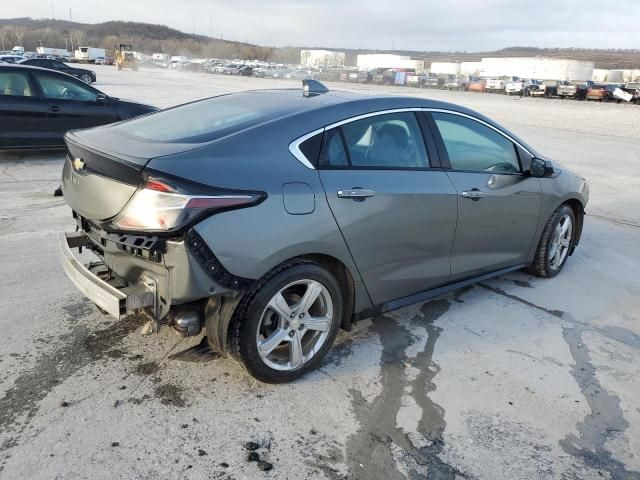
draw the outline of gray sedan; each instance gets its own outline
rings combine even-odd
[[[266,382],[287,382],[318,366],[341,328],[348,330],[355,321],[437,296],[480,280],[524,268],[541,277],[553,277],[560,272],[578,244],[589,194],[587,181],[545,158],[515,135],[479,113],[449,103],[397,96],[364,96],[343,92],[330,92],[316,81],[304,81],[304,89],[251,91],[205,99],[121,123],[66,134],[68,156],[63,169],[63,192],[80,229],[60,236],[63,265],[72,282],[103,311],[119,318],[139,308],[148,313],[151,328],[168,323],[183,335],[198,335],[204,326],[209,345],[218,352],[231,354],[255,377]],[[79,247],[91,250],[101,260],[84,266],[71,250]]]

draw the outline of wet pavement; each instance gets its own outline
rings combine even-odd
[[[290,385],[266,385],[256,382],[226,357],[191,362],[177,354],[199,344],[202,338],[182,339],[168,329],[147,337],[139,334],[144,319],[134,316],[117,323],[102,315],[71,286],[58,263],[56,233],[74,228],[69,209],[53,193],[60,180],[61,154],[9,155],[0,160],[0,392],[0,478],[63,479],[163,478],[496,479],[640,479],[640,287],[640,232],[637,219],[640,198],[631,194],[640,177],[640,139],[629,135],[624,140],[629,147],[606,179],[595,163],[617,147],[618,139],[604,134],[582,150],[583,132],[565,132],[547,137],[545,149],[567,157],[567,167],[598,177],[581,245],[560,276],[546,281],[518,271],[452,294],[358,323],[351,333],[341,333],[336,346],[319,370]],[[486,102],[487,112],[518,105],[523,119],[505,113],[507,126],[544,142],[544,118],[538,127],[527,113],[540,108],[536,100],[524,102],[490,95],[482,100],[453,92],[450,101]],[[636,121],[635,113],[619,105],[584,105],[595,121],[617,106],[626,112],[619,122]],[[122,87],[122,78],[143,79],[161,94],[165,77],[119,76],[114,72],[113,89]],[[187,76],[185,81],[208,81],[220,89],[233,79]],[[551,101],[550,109],[562,115],[567,104]],[[257,450],[246,450],[246,442],[256,442]],[[255,452],[261,462],[248,460],[248,453]],[[581,155],[567,153],[573,144]]]

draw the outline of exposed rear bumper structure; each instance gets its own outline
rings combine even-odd
[[[90,241],[83,231],[73,233],[59,233],[59,244],[61,252],[61,260],[65,272],[73,284],[91,301],[117,319],[121,318],[139,308],[152,307],[152,312],[157,319],[156,286],[154,281],[150,279],[135,285],[119,288],[113,285],[108,278],[104,279],[92,271],[96,267],[101,265],[94,264],[89,268],[82,264],[73,254],[71,250],[89,245]]]

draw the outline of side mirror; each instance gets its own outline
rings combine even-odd
[[[96,97],[96,103],[99,104],[104,104],[108,100],[108,96],[102,93],[98,93]]]
[[[531,176],[539,178],[552,177],[555,173],[554,167],[551,162],[538,158],[532,158],[529,170]]]

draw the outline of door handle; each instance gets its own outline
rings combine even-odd
[[[357,188],[350,189],[340,190],[336,193],[339,198],[349,198],[357,200],[363,200],[369,197],[375,196],[375,192],[373,190]]]
[[[59,111],[59,107],[55,105],[49,107],[49,111],[53,112],[57,112]]]
[[[463,191],[461,194],[463,198],[467,198],[473,200],[473,201],[477,201],[487,196],[488,195],[484,192],[483,192],[476,188],[471,189],[473,190],[467,191]]]

